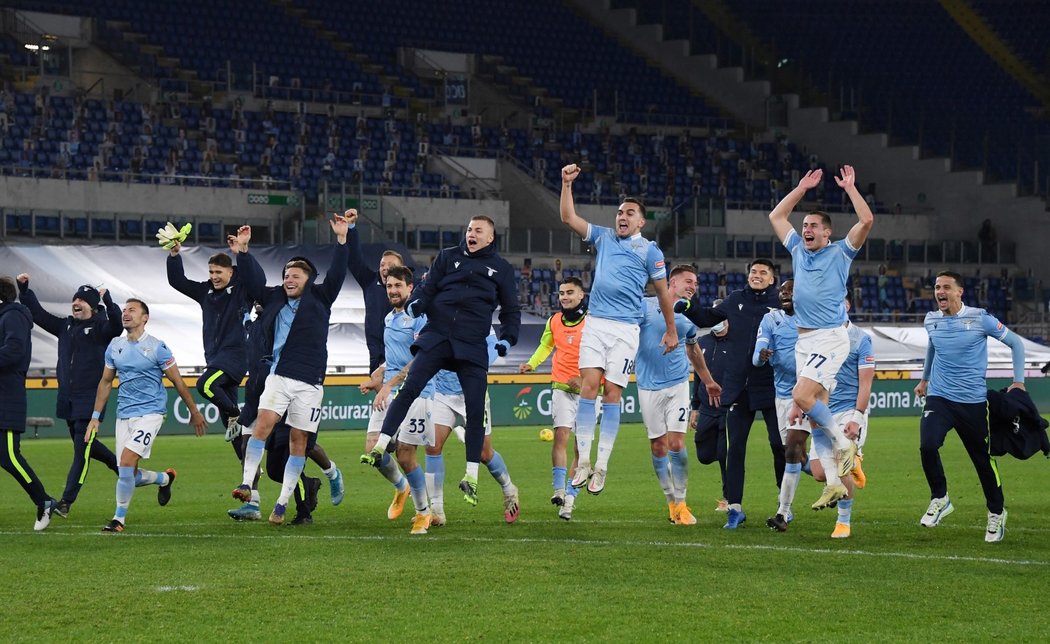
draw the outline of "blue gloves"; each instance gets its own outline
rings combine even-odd
[[[509,343],[505,340],[500,340],[495,344],[495,348],[497,353],[500,357],[505,357],[510,348]]]

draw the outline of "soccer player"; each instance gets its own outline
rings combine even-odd
[[[743,288],[730,292],[716,310],[727,317],[729,324],[727,337],[728,361],[725,365],[722,380],[721,404],[728,408],[726,420],[727,445],[725,490],[728,503],[727,521],[723,528],[735,529],[747,520],[742,508],[747,440],[757,411],[761,411],[766,428],[768,441],[773,457],[775,483],[779,486],[784,469],[784,452],[776,419],[775,399],[772,368],[766,365],[754,366],[750,360],[756,340],[756,335],[763,318],[770,310],[779,307],[779,300],[775,287],[775,269],[772,260],[761,258],[753,261],[748,267],[747,283]]]
[[[33,324],[30,310],[15,300],[18,290],[14,279],[4,276],[0,278],[0,440],[4,441],[0,448],[0,466],[17,481],[31,498],[37,509],[34,531],[43,531],[50,524],[51,514],[57,503],[48,493],[32,468],[20,452],[20,439],[26,425],[27,401],[25,383],[32,352],[31,331]]]
[[[988,513],[985,542],[998,542],[1004,538],[1007,514],[997,464],[989,455],[989,429],[987,415],[987,386],[985,376],[987,365],[987,337],[994,337],[1012,350],[1014,378],[1008,390],[1024,388],[1024,348],[1021,339],[986,310],[963,305],[963,279],[957,272],[943,271],[937,274],[934,290],[938,310],[927,314],[924,323],[929,339],[922,379],[915,388],[916,395],[926,397],[920,428],[920,451],[923,469],[931,491],[931,501],[919,524],[932,528],[955,509],[947,493],[947,481],[938,451],[948,432],[955,429],[976,469],[985,496]]]
[[[347,266],[346,223],[341,215],[335,215],[329,224],[338,241],[323,283],[317,284],[317,268],[305,257],[294,257],[285,265],[282,287],[266,287],[262,315],[255,322],[261,332],[273,336],[273,362],[260,399],[258,417],[246,447],[242,482],[232,493],[233,497],[244,502],[251,500],[251,485],[261,462],[266,439],[285,412],[291,427],[289,453],[280,494],[268,521],[276,526],[283,523],[287,505],[305,465],[308,434],[316,433],[320,420],[324,378],[327,365],[327,342],[331,308],[341,289]]]
[[[365,334],[369,357],[369,373],[373,372],[385,361],[384,344],[384,319],[391,309],[385,284],[385,279],[391,267],[405,265],[402,256],[394,250],[385,250],[376,271],[365,265],[359,234],[355,227],[359,212],[352,208],[345,211],[344,216],[348,224],[348,269],[362,290],[365,307]]]
[[[226,429],[226,440],[232,442],[239,461],[243,456],[239,439],[241,432],[237,422],[239,414],[238,389],[248,367],[245,346],[245,336],[242,324],[245,312],[249,310],[253,301],[261,299],[266,277],[257,261],[247,252],[252,233],[250,226],[241,226],[235,235],[227,236],[227,242],[237,261],[236,268],[227,253],[214,253],[208,260],[209,280],[197,282],[186,279],[181,254],[182,244],[175,242],[169,253],[166,265],[168,282],[174,289],[198,303],[202,309],[204,351],[207,365],[197,382],[197,391],[218,408],[221,422]]]
[[[520,314],[514,268],[496,252],[494,223],[488,216],[478,215],[470,220],[464,239],[459,245],[440,251],[420,288],[414,290],[405,311],[412,317],[427,315],[427,322],[412,346],[415,356],[403,387],[388,411],[377,443],[361,460],[368,464],[377,464],[416,399],[439,370],[444,369],[457,373],[463,391],[466,415],[466,472],[459,485],[469,505],[477,505],[477,479],[484,443],[484,406],[487,389],[488,353],[485,339],[489,334],[493,312],[499,306],[500,338],[496,345],[497,353],[502,357],[516,343],[520,327]]]
[[[655,243],[643,238],[640,231],[645,226],[645,206],[636,198],[627,198],[620,204],[615,220],[615,229],[590,224],[576,213],[572,192],[573,183],[581,170],[576,164],[563,166],[560,205],[561,221],[588,243],[593,244],[597,255],[594,280],[590,294],[589,317],[581,338],[579,363],[582,381],[576,419],[576,441],[579,454],[579,464],[571,483],[576,489],[585,486],[591,494],[600,494],[604,488],[609,461],[619,429],[621,396],[633,369],[639,342],[639,325],[643,317],[643,298],[647,282],[652,281],[666,328],[660,340],[666,354],[678,346],[672,299],[668,291],[664,255]],[[601,429],[596,459],[592,467],[591,450],[596,422],[596,397],[604,376]]]
[[[697,374],[694,379],[691,401],[692,412],[690,424],[695,430],[694,438],[697,458],[700,463],[706,465],[717,462],[719,466],[721,487],[721,495],[716,504],[715,512],[728,512],[728,503],[725,490],[726,446],[726,419],[727,409],[721,406],[721,387],[708,387]],[[723,320],[710,328],[710,333],[700,336],[697,345],[704,356],[705,362],[715,384],[724,378],[725,365],[729,362],[727,337],[729,321]],[[716,300],[713,304],[717,307],[722,300]]]
[[[587,320],[584,288],[581,279],[569,276],[559,286],[559,303],[562,308],[548,319],[538,347],[528,361],[519,365],[519,374],[533,371],[553,353],[551,373],[551,406],[554,437],[552,448],[552,482],[553,492],[551,503],[557,507],[560,518],[567,520],[571,519],[579,488],[566,486],[567,476],[574,474],[578,461],[578,451],[574,442],[573,472],[568,471],[566,451],[570,432],[574,429],[582,381],[579,366],[579,352],[582,332]]]
[[[411,347],[428,320],[425,316],[413,317],[404,312],[413,288],[413,273],[405,266],[396,266],[389,269],[385,280],[388,300],[392,310],[385,316],[384,351],[387,361],[374,372],[371,380],[361,385],[362,393],[376,391],[373,407],[366,433],[366,453],[370,453],[380,438],[391,400],[396,399],[409,372],[409,366],[412,361]],[[395,487],[395,495],[387,514],[389,520],[396,520],[402,513],[406,499],[411,494],[416,511],[412,523],[411,534],[426,534],[431,522],[424,472],[417,463],[416,454],[418,445],[434,445],[434,430],[431,414],[431,402],[434,392],[433,383],[428,383],[413,402],[397,430],[396,464],[385,450],[373,464]]]
[[[815,210],[804,217],[801,236],[790,223],[789,216],[808,191],[819,186],[823,175],[820,169],[807,172],[795,189],[782,199],[768,217],[778,238],[791,253],[794,281],[794,307],[799,336],[795,349],[796,356],[797,380],[793,393],[793,402],[829,435],[838,436],[835,448],[839,468],[828,472],[828,482],[817,504],[825,508],[848,492],[839,479],[853,469],[856,444],[835,431],[834,420],[827,405],[828,395],[834,385],[838,370],[849,353],[849,340],[846,328],[845,294],[850,265],[870,232],[874,218],[871,210],[855,186],[855,170],[847,164],[835,180],[850,199],[858,218],[844,239],[831,243],[831,219],[824,213]]]
[[[668,505],[669,520],[677,525],[695,525],[697,521],[686,504],[688,473],[688,456],[684,438],[688,428],[690,405],[689,375],[691,363],[706,386],[716,389],[720,394],[720,387],[712,378],[697,344],[697,329],[683,314],[674,315],[679,344],[672,352],[664,355],[660,340],[664,331],[662,324],[663,316],[656,297],[646,297],[644,318],[641,324],[636,369],[640,408],[650,442],[653,467]],[[691,298],[697,290],[697,277],[694,267],[687,265],[678,265],[669,272],[668,287],[672,298]]]
[[[435,393],[432,408],[435,433],[435,444],[426,446],[426,483],[431,502],[432,526],[441,526],[446,524],[443,505],[444,464],[442,452],[444,444],[452,430],[457,416],[465,420],[465,404],[462,389],[455,374],[443,369],[434,377]],[[520,517],[520,502],[518,489],[512,481],[502,455],[492,447],[490,401],[486,394],[485,407],[485,436],[481,459],[504,494],[504,518],[507,523],[514,523]],[[495,348],[497,338],[494,332],[487,337],[490,365],[495,362],[497,355]]]
[[[97,383],[102,374],[106,348],[111,340],[121,334],[123,329],[119,322],[121,312],[106,289],[97,290],[89,285],[82,285],[73,296],[71,316],[60,317],[46,311],[29,285],[30,275],[22,273],[17,278],[21,301],[32,313],[34,323],[58,339],[58,344],[56,417],[66,420],[73,447],[73,460],[68,473],[64,491],[53,512],[63,518],[67,517],[71,506],[76,500],[88,474],[90,460],[94,459],[104,464],[116,474],[118,470],[116,455],[98,438],[93,438],[86,447],[84,440],[94,401]]]
[[[114,378],[119,377],[117,402],[115,442],[118,458],[118,477],[116,485],[116,508],[112,520],[101,529],[105,532],[124,532],[126,516],[136,486],[158,485],[158,502],[162,507],[170,501],[172,485],[177,473],[171,468],[158,472],[138,468],[141,459],[148,459],[167,412],[167,396],[161,377],[166,376],[190,411],[190,423],[199,437],[204,434],[205,422],[180,374],[173,355],[164,342],[148,334],[145,329],[149,316],[149,307],[141,300],[129,297],[122,312],[122,323],[127,335],[112,339],[105,353],[105,366],[97,388],[93,411],[86,431],[85,442],[91,441],[99,428],[101,415],[112,390]]]
[[[793,405],[792,394],[796,381],[795,346],[798,334],[793,305],[793,279],[783,281],[778,291],[780,308],[771,310],[763,317],[757,335],[752,358],[753,365],[757,366],[768,363],[773,368],[774,380],[776,417],[786,461],[780,488],[780,506],[775,516],[767,519],[767,527],[784,532],[793,517],[791,506],[799,480],[808,432],[803,431],[799,423],[791,421],[791,413]]]
[[[242,442],[246,444],[251,435],[258,413],[258,407],[272,363],[272,338],[250,320],[245,322],[246,340],[246,353],[248,358],[249,374],[245,389],[245,402],[241,409],[238,423],[242,429]],[[266,443],[266,473],[275,482],[283,482],[283,473],[289,454],[290,427],[286,424],[286,418],[282,418]],[[322,470],[329,482],[332,504],[337,506],[342,502],[345,492],[343,479],[340,471],[328,457],[319,443],[308,437],[307,444],[307,454]],[[316,509],[318,480],[307,476],[304,472],[300,477],[300,483],[294,488],[296,515],[290,524],[299,525],[312,523],[312,511]],[[233,519],[239,521],[252,521],[261,519],[257,474],[253,480],[250,499],[238,508],[228,510],[227,514]],[[262,307],[258,306],[256,312],[261,313]]]

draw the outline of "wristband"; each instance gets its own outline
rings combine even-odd
[[[93,411],[91,417],[94,420],[99,420],[101,415],[101,412],[97,411]]]
[[[855,409],[853,412],[852,421],[859,425],[863,425],[866,417],[866,413]]]

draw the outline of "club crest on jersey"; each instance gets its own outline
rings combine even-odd
[[[86,335],[89,335],[91,330],[91,328],[90,327],[83,329],[83,333]]]
[[[497,270],[490,267],[486,266],[487,272],[488,270],[487,276],[491,278],[494,274],[498,272]]]
[[[970,330],[972,326],[973,322],[972,320],[966,320],[962,322],[964,323],[963,324],[966,329],[966,330]]]

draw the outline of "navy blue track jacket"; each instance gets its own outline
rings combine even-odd
[[[702,352],[709,370],[715,382],[722,385],[725,378],[725,371],[730,359],[728,354],[729,344],[725,336],[717,337],[711,332],[699,338],[698,345]],[[718,417],[724,415],[726,410],[721,407],[714,407],[710,404],[705,385],[698,376],[694,374],[691,399],[691,409],[700,411],[703,416]]]
[[[312,273],[303,291],[298,310],[294,317],[287,340],[281,352],[275,374],[313,385],[323,385],[327,366],[327,341],[332,306],[342,287],[347,271],[347,244],[336,244],[330,265],[322,284],[317,283],[318,273],[315,266],[309,259],[302,257],[291,258],[305,261],[311,266]],[[256,339],[272,350],[276,320],[280,310],[289,302],[283,286],[265,287],[263,296],[259,298],[264,308],[260,317],[253,323],[252,332],[266,334]],[[240,331],[243,341],[243,327]]]
[[[60,317],[45,310],[27,283],[19,282],[20,300],[31,312],[34,323],[58,339],[58,352],[57,369],[58,391],[56,405],[56,417],[67,420],[89,419],[93,412],[98,383],[102,376],[105,365],[105,351],[110,341],[123,333],[121,309],[114,303],[108,290],[102,298],[102,302],[89,320],[77,320],[72,316]]]
[[[732,291],[715,310],[725,314],[729,322],[728,339],[728,361],[723,381],[719,381],[723,388],[721,402],[724,407],[730,407],[746,389],[748,395],[750,409],[755,410],[775,407],[775,392],[772,366],[767,363],[759,367],[754,367],[751,360],[759,327],[765,314],[781,307],[776,286],[771,286],[761,291],[755,291],[748,285],[742,289]]]
[[[244,376],[248,367],[242,322],[244,314],[252,305],[253,301],[260,296],[265,285],[265,276],[257,261],[248,253],[235,253],[236,262],[230,282],[224,290],[216,291],[209,281],[191,281],[185,276],[181,254],[167,257],[167,275],[170,286],[199,303],[202,310],[204,352],[208,367],[219,369],[238,382]]]
[[[17,302],[0,302],[0,429],[22,434],[25,430],[27,410],[26,377],[30,362],[32,349],[31,332],[33,325],[32,316],[28,308]]]
[[[383,362],[385,351],[384,341],[385,325],[385,317],[392,309],[387,297],[385,285],[380,281],[378,271],[366,266],[361,247],[359,234],[355,226],[349,228],[347,236],[348,256],[348,269],[362,290],[365,307],[365,319],[364,323],[366,342],[370,356],[378,356],[378,361]]]
[[[408,305],[416,302],[413,311],[415,315],[427,314],[427,322],[413,346],[413,350],[431,348],[446,340],[451,343],[454,357],[487,368],[489,364],[488,347],[485,338],[489,335],[492,325],[492,315],[498,305],[501,326],[499,338],[512,346],[516,344],[520,328],[521,316],[517,295],[516,270],[498,254],[494,243],[474,253],[470,253],[464,240],[457,246],[440,250],[421,287],[414,289]]]

